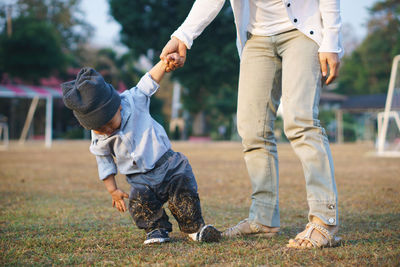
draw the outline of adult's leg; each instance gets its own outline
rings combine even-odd
[[[337,205],[337,193],[334,175],[334,168],[328,140],[324,129],[322,128],[318,119],[318,109],[321,86],[321,74],[320,65],[318,57],[318,45],[299,31],[292,31],[279,36],[279,51],[282,56],[282,97],[284,125],[284,131],[298,157],[302,163],[306,182],[307,194],[307,198],[310,209],[309,217],[318,216],[326,225],[336,225],[338,220]]]
[[[282,57],[282,100],[284,117],[284,129],[285,133],[302,164],[306,181],[307,197],[309,208],[309,221],[324,225],[329,230],[337,230],[334,226],[338,224],[337,192],[334,176],[334,168],[328,140],[324,129],[322,128],[318,119],[318,109],[321,86],[322,85],[320,65],[318,57],[318,45],[299,31],[292,31],[279,36],[278,41],[278,51]]]
[[[238,109],[237,114],[239,135],[241,136],[244,149],[244,157],[252,185],[252,202],[249,213],[249,220],[270,227],[279,227],[280,223],[278,193],[278,166],[276,142],[273,130],[280,98],[281,94],[281,60],[276,54],[274,38],[270,37],[252,36],[247,42],[243,51],[240,66],[239,88],[238,99]]]

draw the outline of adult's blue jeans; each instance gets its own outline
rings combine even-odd
[[[322,81],[322,77],[318,55],[318,45],[312,40],[297,30],[293,30],[273,36],[249,36],[243,51],[240,66],[238,105],[238,130],[241,137],[244,149],[244,157],[252,185],[252,202],[249,213],[249,219],[264,225],[274,227],[280,227],[278,189],[279,183],[277,147],[274,132],[274,125],[278,107],[282,100],[283,110],[284,131],[291,145],[302,164],[306,181],[307,199],[309,207],[309,221],[314,216],[320,218],[327,225],[337,225],[338,221],[337,194],[333,163],[327,136],[318,119],[318,108]]]

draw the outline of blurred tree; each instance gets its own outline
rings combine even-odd
[[[400,2],[397,0],[381,0],[373,5],[370,11],[371,17],[368,23],[368,34],[359,47],[350,54],[344,58],[338,81],[338,92],[349,95],[352,94],[373,94],[385,92],[387,91],[393,57],[400,53]]]
[[[0,39],[1,43],[0,72],[10,74],[11,78],[21,78],[29,82],[37,83],[41,78],[56,74],[63,76],[66,66],[81,66],[81,60],[80,54],[81,48],[90,36],[92,29],[88,24],[84,22],[84,16],[79,8],[81,0],[15,0],[13,5],[6,5],[6,3],[0,3]],[[12,33],[8,35],[6,25],[7,17],[6,12],[7,8],[11,8],[9,14],[12,19]]]
[[[37,84],[40,78],[49,76],[53,71],[62,70],[65,66],[65,58],[61,49],[60,39],[54,26],[48,22],[35,20],[29,17],[22,17],[14,20],[13,33],[9,38],[5,32],[0,34],[0,68],[12,76],[21,78],[28,82]]]
[[[45,21],[49,22],[54,26],[61,38],[61,43],[62,47],[71,50],[76,49],[78,45],[85,43],[91,35],[93,28],[84,21],[84,14],[80,9],[81,0],[15,0],[16,4],[11,6],[12,8],[12,18],[27,17],[41,21]],[[4,3],[0,5],[0,9],[3,11],[0,15],[0,29],[5,23],[6,17],[4,11],[7,4]]]
[[[177,79],[186,89],[183,95],[183,105],[192,115],[200,117],[204,114],[209,122],[214,121],[208,124],[212,127],[211,131],[217,131],[214,118],[221,117],[231,121],[231,114],[235,112],[239,61],[235,44],[236,33],[231,9],[228,2],[217,17],[196,40],[188,55],[184,68],[173,72],[172,77]],[[109,0],[112,15],[122,26],[121,38],[123,43],[132,49],[132,54],[136,59],[143,54],[155,63],[159,60],[159,55],[162,49],[169,39],[171,34],[181,25],[192,7],[194,1],[164,0],[139,0],[135,1],[125,0]],[[204,132],[194,132],[195,136],[205,134]],[[217,106],[224,106],[224,108],[216,109]]]
[[[343,46],[344,48],[345,55],[349,55],[359,46],[360,42],[359,37],[355,34],[355,30],[352,24],[346,23],[344,23],[342,27]]]
[[[118,89],[118,85],[120,78],[117,63],[118,65],[117,59],[117,55],[115,51],[109,48],[105,48],[101,49],[97,52],[96,61],[94,65],[92,66],[100,73],[101,73],[105,80],[114,85],[114,87]]]

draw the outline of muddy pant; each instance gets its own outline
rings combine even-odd
[[[170,232],[172,231],[172,225],[163,207],[164,203],[168,202],[168,207],[178,223],[181,231],[187,233],[192,233],[197,232],[204,223],[201,212],[200,201],[197,191],[197,184],[190,165],[187,159],[183,154],[169,150],[157,162],[154,169],[146,173],[127,175],[127,180],[131,187],[129,206],[129,210],[132,217],[138,228],[143,229],[148,232],[158,228],[163,228]]]

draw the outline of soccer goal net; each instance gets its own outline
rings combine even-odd
[[[400,55],[398,55],[394,58],[393,62],[390,79],[387,97],[384,112],[380,112],[377,119],[378,123],[378,138],[377,151],[379,156],[389,156],[400,157],[400,63]]]

